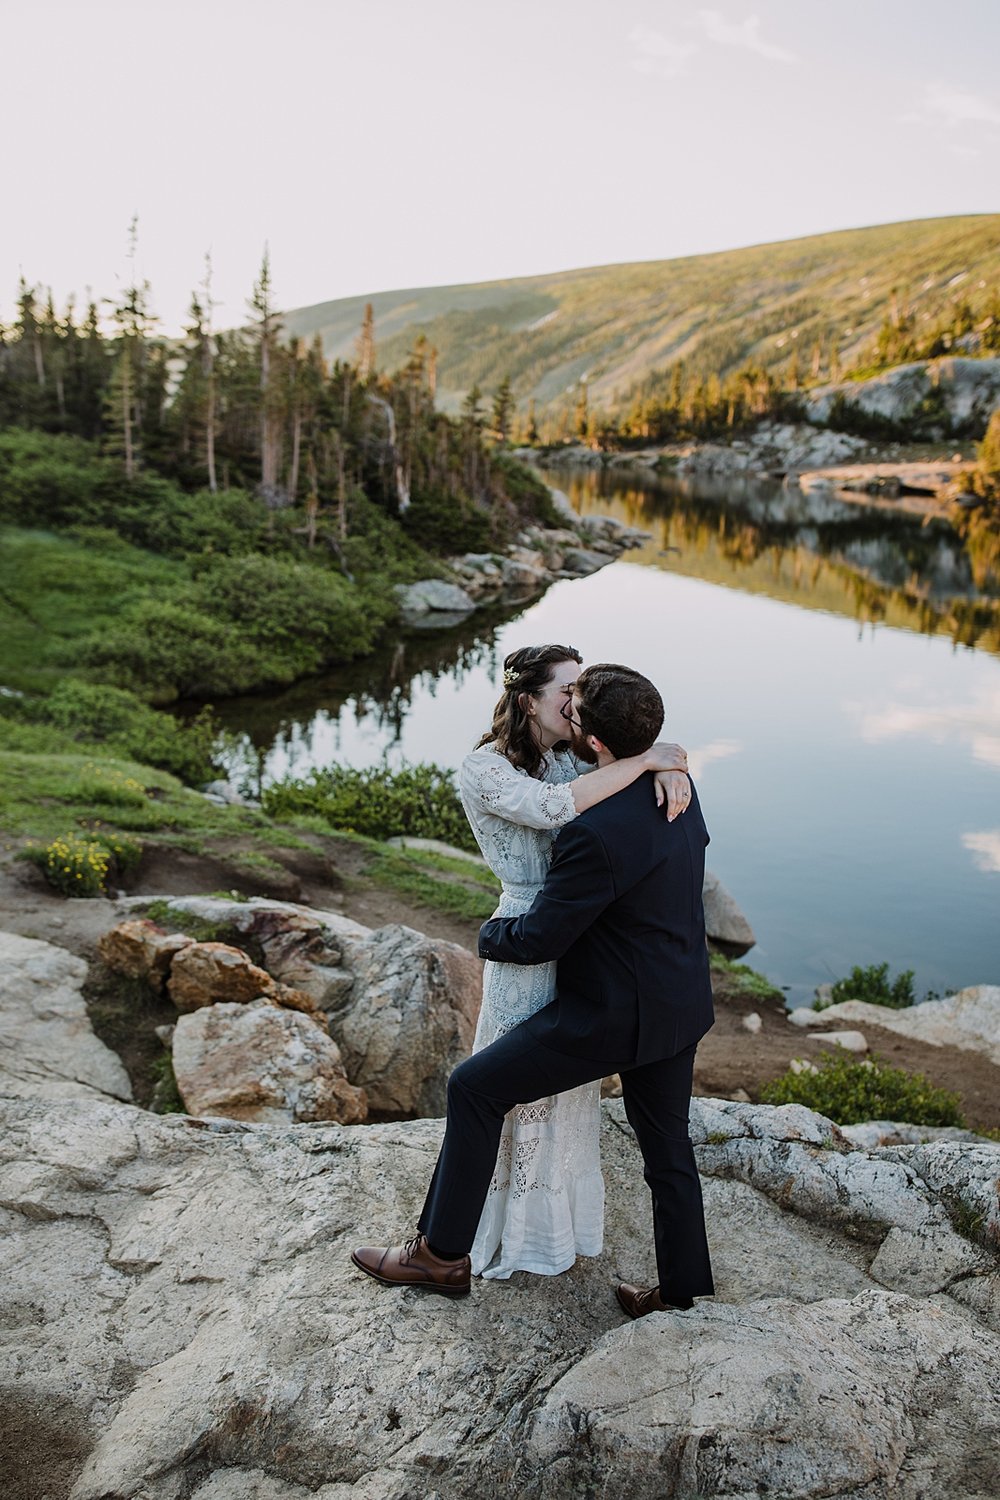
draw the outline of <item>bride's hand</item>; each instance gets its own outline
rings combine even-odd
[[[687,775],[679,771],[659,771],[654,778],[654,783],[657,806],[661,808],[666,800],[668,821],[672,821],[679,815],[687,810],[691,799],[690,783]]]
[[[686,773],[688,769],[688,760],[687,753],[682,746],[667,742],[656,742],[646,753],[647,768],[657,772],[677,771]]]

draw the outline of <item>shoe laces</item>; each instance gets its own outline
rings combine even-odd
[[[422,1232],[418,1232],[408,1240],[404,1241],[403,1249],[407,1259],[414,1259],[420,1247],[423,1236]]]

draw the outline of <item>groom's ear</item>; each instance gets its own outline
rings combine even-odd
[[[587,744],[597,753],[609,753],[605,744],[596,735],[587,735],[586,740]]]

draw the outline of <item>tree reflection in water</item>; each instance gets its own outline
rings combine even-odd
[[[651,534],[648,541],[628,556],[629,562],[858,621],[859,626],[884,625],[926,635],[944,634],[958,645],[1000,654],[1000,593],[993,554],[977,534],[964,539],[946,522],[837,499],[827,492],[802,493],[770,482],[666,479],[612,471],[547,475],[583,514],[605,513]],[[413,629],[364,660],[274,694],[230,700],[218,706],[219,717],[230,732],[227,761],[231,774],[255,791],[277,765],[301,773],[339,753],[344,714],[364,726],[374,760],[400,746],[415,697],[435,697],[443,679],[454,689],[475,673],[499,678],[498,629],[510,626],[529,605],[523,601],[515,607],[481,610],[460,626],[443,631]]]
[[[653,534],[651,542],[630,559],[799,605],[855,618],[862,624],[883,623],[924,634],[947,634],[956,643],[1000,654],[1000,541],[969,526],[964,537],[945,519],[890,511],[884,507],[840,500],[825,491],[802,492],[769,482],[740,479],[666,479],[611,470],[548,475],[582,514],[607,513]]]

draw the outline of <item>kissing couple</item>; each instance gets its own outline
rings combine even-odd
[[[681,747],[654,743],[663,721],[663,702],[652,682],[628,667],[606,663],[580,671],[581,657],[571,647],[545,646],[515,651],[505,661],[504,688],[491,729],[460,769],[461,796],[485,858],[504,883],[498,912],[481,927],[479,953],[485,959],[483,1007],[473,1055],[450,1075],[445,1136],[415,1234],[399,1246],[358,1248],[351,1256],[356,1267],[381,1283],[460,1296],[469,1293],[472,1273],[508,1277],[516,1268],[554,1275],[572,1265],[576,1255],[601,1252],[603,1191],[597,1156],[600,1079],[620,1073],[625,1111],[639,1145],[652,1198],[658,1285],[618,1287],[618,1299],[630,1316],[685,1307],[714,1291],[699,1180],[687,1126],[696,1046],[714,1021],[702,898],[707,832]]]

